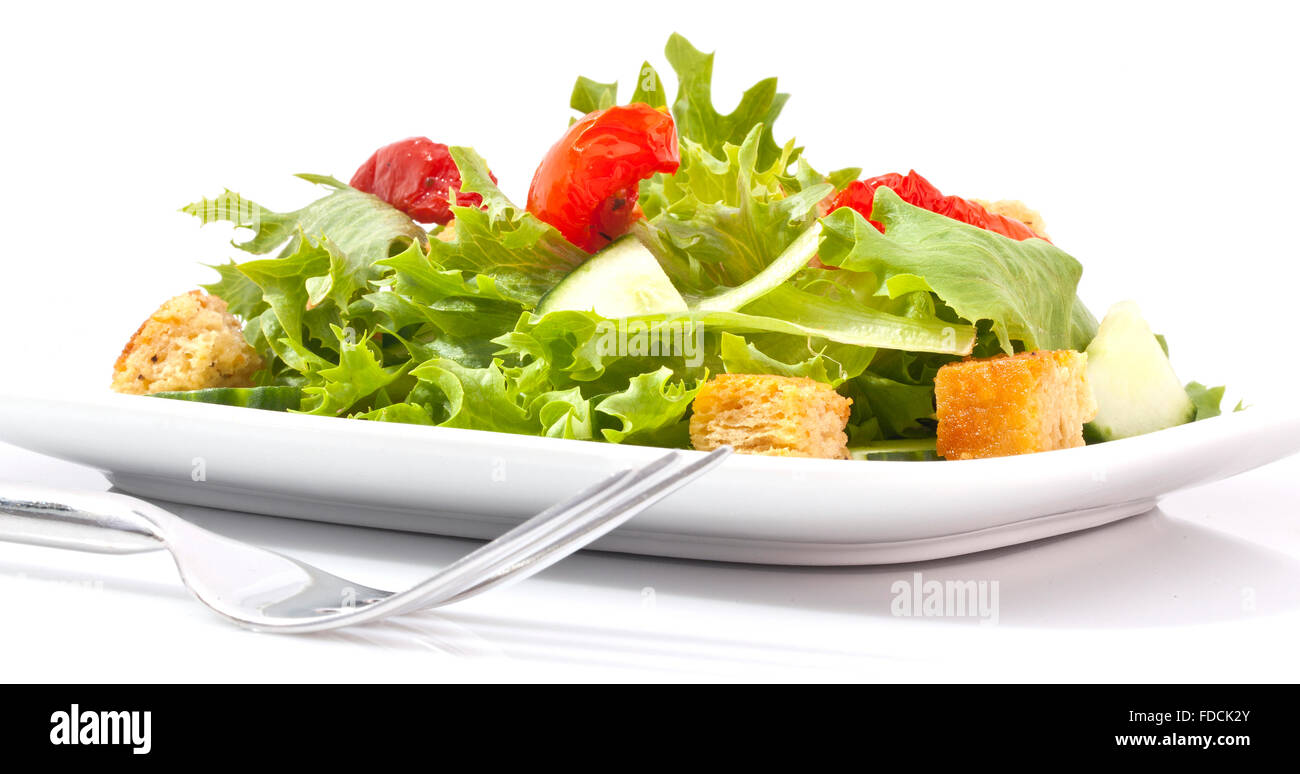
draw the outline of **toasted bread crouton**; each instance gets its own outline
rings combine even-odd
[[[166,391],[180,391],[219,387],[252,387],[252,376],[262,365],[261,357],[245,342],[240,322],[228,312],[226,302],[218,296],[204,294],[197,290],[169,299],[143,323],[132,337],[115,363],[112,389],[120,393],[145,394]]]
[[[1022,454],[1083,446],[1082,425],[1095,417],[1096,405],[1086,378],[1086,355],[1070,350],[1028,352],[986,359],[973,359],[945,365],[936,373],[935,384],[938,423],[936,452],[946,459],[965,459]]]
[[[689,428],[694,449],[709,451],[723,445],[731,445],[737,452],[762,455],[844,459],[848,457],[845,429],[849,416],[851,400],[840,395],[829,385],[805,378],[747,374],[719,374],[704,384],[695,398]]]
[[[1049,239],[1043,219],[1039,212],[1030,208],[1022,202],[1017,200],[1010,200],[988,201],[976,199],[975,202],[984,207],[988,212],[1017,220],[1025,225],[1042,238]]]

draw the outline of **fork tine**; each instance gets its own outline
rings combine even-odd
[[[670,466],[676,460],[676,452],[662,456],[641,468],[618,471],[592,486],[528,519],[446,568],[445,572],[474,561],[481,563],[490,562],[492,558],[517,549],[520,541],[530,541],[548,533],[547,526],[556,527],[572,516],[576,509],[581,509],[600,502],[624,486],[631,485]]]
[[[510,580],[522,579],[542,570],[592,542],[722,462],[731,452],[730,447],[722,447],[684,466],[676,465],[684,458],[678,452],[673,452],[640,469],[612,477],[613,488],[605,482],[598,486],[602,493],[599,497],[584,497],[587,492],[535,517],[509,533],[511,540],[501,545],[495,541],[463,558],[417,589],[413,599],[401,605],[402,612],[444,605],[470,597]]]
[[[683,457],[675,451],[639,469],[620,472],[529,520],[418,585],[373,604],[304,621],[287,622],[258,627],[268,631],[304,633],[339,628],[442,605],[480,593],[507,580],[522,579],[568,556],[721,462],[731,451],[730,447],[722,447],[677,471],[669,469]]]
[[[553,534],[574,519],[628,487],[633,486],[670,467],[680,456],[675,452],[670,452],[640,468],[618,471],[594,485],[530,518],[493,540],[453,563],[425,582],[402,595],[411,600],[401,605],[403,612],[423,608],[423,598],[443,596],[458,582],[477,583],[488,569],[509,561],[511,557]]]

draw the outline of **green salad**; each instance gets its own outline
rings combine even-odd
[[[1076,296],[1082,265],[1026,223],[969,200],[943,195],[916,173],[862,179],[862,169],[817,170],[815,154],[773,133],[787,96],[768,78],[746,90],[731,113],[719,113],[711,92],[713,58],[674,34],[664,52],[678,83],[671,96],[650,63],[630,72],[634,88],[579,77],[572,93],[570,125],[560,112],[537,132],[560,138],[540,165],[525,204],[507,199],[480,153],[416,138],[379,150],[348,183],[323,175],[298,175],[319,188],[320,198],[293,212],[274,212],[230,191],[183,208],[206,223],[222,221],[252,233],[233,243],[246,256],[215,268],[220,277],[203,288],[225,301],[263,364],[248,387],[164,393],[168,396],[330,416],[606,442],[689,448],[688,422],[700,387],[717,374],[772,374],[824,382],[852,401],[845,434],[854,454],[923,455],[935,447],[935,374],[948,363],[1033,350],[1088,350],[1098,335],[1098,320]],[[1216,415],[1223,391],[1194,384],[1148,395],[1108,371],[1096,374],[1093,389],[1116,389],[1109,414],[1142,412],[1134,421],[1092,422],[1090,439],[1105,440]],[[1119,323],[1099,362],[1120,375],[1135,368],[1166,382],[1165,367],[1124,337],[1158,340]]]

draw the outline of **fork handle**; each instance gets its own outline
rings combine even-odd
[[[2,484],[0,491],[0,541],[110,554],[128,554],[158,550],[165,547],[157,524],[147,514],[154,508],[149,504],[124,495],[106,492],[73,492],[20,485]]]

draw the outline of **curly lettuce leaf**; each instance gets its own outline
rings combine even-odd
[[[672,112],[681,137],[690,139],[715,157],[724,157],[726,145],[740,146],[755,129],[760,132],[755,153],[759,167],[769,167],[786,154],[791,159],[798,156],[799,149],[784,149],[774,139],[772,126],[790,95],[777,92],[777,78],[765,78],[744,92],[737,107],[726,116],[718,112],[713,103],[712,84],[714,53],[705,54],[697,49],[682,35],[674,33],[666,45],[665,54],[678,78],[678,90],[672,105]]]
[[[658,175],[643,184],[641,203],[648,219],[645,229],[667,273],[681,291],[701,295],[740,285],[764,271],[816,220],[816,205],[834,189],[828,183],[819,183],[793,193],[785,188],[785,172],[794,146],[788,145],[771,163],[760,163],[761,128],[756,127],[737,145],[725,145],[717,156],[692,140],[682,140],[682,165],[673,176]]]
[[[592,312],[560,311],[538,318],[532,315],[522,315],[514,329],[494,340],[501,348],[502,355],[515,359],[527,374],[530,381],[565,385],[598,380],[604,375],[610,363],[618,359],[617,353],[602,347],[602,326],[608,322]]]
[[[578,389],[552,390],[530,395],[521,390],[517,375],[497,360],[483,368],[468,368],[452,360],[438,359],[423,363],[410,373],[422,384],[412,391],[408,400],[426,405],[431,416],[440,417],[439,426],[477,429],[520,434],[585,440],[593,438],[593,422],[590,403]]]
[[[739,146],[753,130],[761,130],[756,151],[761,166],[768,166],[786,153],[791,161],[798,156],[798,149],[787,151],[773,138],[772,126],[790,95],[777,92],[775,77],[763,79],[744,92],[737,107],[729,114],[721,114],[713,104],[712,84],[714,54],[705,54],[697,49],[682,35],[674,33],[665,45],[665,54],[677,77],[678,89],[671,105],[679,136],[700,146],[716,157],[722,157],[727,144]],[[579,75],[570,97],[570,106],[581,115],[618,104],[618,81],[604,82]],[[640,67],[630,102],[647,104],[655,108],[669,107],[667,91],[655,68],[647,61]]]
[[[251,320],[269,308],[264,298],[263,290],[240,270],[239,265],[232,260],[224,264],[210,265],[219,275],[219,281],[199,286],[209,293],[220,297],[227,302],[229,311],[245,321]]]
[[[385,367],[380,356],[374,349],[368,337],[357,338],[355,333],[334,327],[333,332],[339,345],[339,362],[326,367],[311,370],[312,383],[305,387],[302,408],[305,413],[338,416],[353,409],[357,404],[393,383],[408,369],[409,363]]]
[[[680,445],[686,438],[684,419],[699,385],[676,379],[671,369],[661,368],[626,379],[622,391],[601,393],[575,386],[557,388],[528,369],[506,366],[500,358],[483,368],[468,368],[449,360],[433,360],[422,364],[410,373],[420,382],[407,399],[407,405],[417,406],[436,425],[580,440],[600,438],[610,442]],[[381,413],[386,418],[400,410],[389,408]]]
[[[680,445],[687,435],[683,419],[699,389],[699,384],[688,388],[686,381],[674,381],[673,369],[661,367],[655,371],[632,377],[626,390],[605,397],[596,404],[597,411],[618,421],[619,427],[602,428],[601,433],[605,440],[615,443],[631,442],[647,445]]]
[[[436,388],[441,395],[441,403],[434,405],[433,415],[444,417],[439,426],[485,429],[522,434],[537,434],[536,423],[530,420],[526,408],[520,403],[518,392],[511,387],[497,360],[485,368],[467,368],[453,361],[439,359],[426,362],[415,368],[411,373],[417,379]]]
[[[452,147],[451,154],[461,174],[463,191],[481,194],[484,207],[454,206],[454,239],[434,239],[429,241],[429,258],[442,270],[457,270],[477,275],[477,283],[490,282],[498,296],[531,308],[565,275],[588,257],[585,252],[569,243],[556,229],[510,201],[492,180],[485,161],[472,148]]]
[[[737,365],[743,359],[734,345],[724,353],[721,346],[728,336],[761,335],[765,345],[789,358],[802,351],[798,360],[787,360],[787,365],[820,356],[827,359],[826,381],[840,380],[864,369],[878,348],[903,347],[958,355],[968,351],[975,329],[934,319],[924,320],[895,315],[868,307],[842,303],[789,288],[772,293],[757,311],[715,311],[670,315],[646,315],[610,322],[591,312],[568,311],[552,313],[540,318],[523,316],[514,330],[495,340],[503,346],[502,353],[544,370],[555,384],[598,382],[607,385],[667,365],[677,374],[696,376],[725,367],[728,358]],[[636,342],[654,342],[642,345],[642,351],[633,351]]]
[[[215,198],[201,200],[183,207],[182,211],[199,218],[203,224],[225,221],[254,232],[248,240],[231,242],[245,252],[261,255],[280,249],[281,257],[293,254],[304,240],[315,246],[325,246],[329,253],[329,262],[319,272],[305,279],[309,302],[316,306],[328,298],[342,308],[382,273],[375,264],[412,242],[426,240],[427,232],[406,215],[377,197],[356,190],[330,177],[303,174],[298,177],[331,188],[330,193],[299,210],[286,213],[275,212],[228,190]],[[242,293],[234,293],[240,301],[236,311],[248,317],[252,314],[245,286]],[[232,290],[223,271],[222,290]]]
[[[349,313],[386,332],[402,337],[405,343],[432,343],[431,334],[439,333],[460,340],[485,342],[512,328],[524,308],[520,301],[502,292],[491,277],[456,269],[444,269],[435,262],[430,251],[417,244],[411,244],[406,250],[378,264],[392,273],[373,283],[375,290],[363,296],[349,308]]]
[[[237,265],[238,273],[259,289],[263,302],[274,314],[286,336],[292,341],[301,343],[303,336],[303,321],[309,306],[308,280],[328,268],[331,261],[331,254],[324,246],[305,239],[295,240],[296,248],[292,253],[276,258],[248,261]]]

